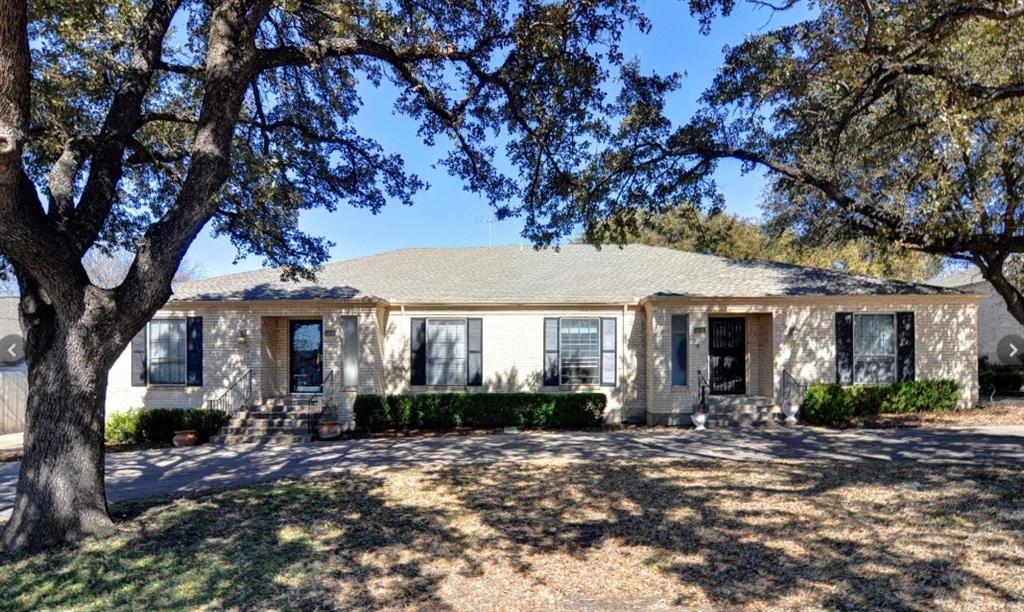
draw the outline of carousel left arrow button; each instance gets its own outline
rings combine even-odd
[[[24,358],[24,340],[21,336],[12,334],[4,337],[0,340],[0,363],[7,365],[16,365],[21,363]]]

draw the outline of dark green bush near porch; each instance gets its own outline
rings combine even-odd
[[[229,420],[229,415],[222,411],[203,408],[190,408],[188,409],[136,409],[114,415],[107,421],[105,429],[105,439],[107,444],[171,443],[175,431],[192,429],[197,431],[200,442],[206,442]]]
[[[1003,394],[1020,394],[1024,388],[1024,369],[1012,366],[993,366],[985,364],[979,372],[979,384],[982,390],[990,392],[994,391]]]
[[[412,395],[361,395],[356,398],[354,409],[357,426],[373,431],[389,429],[451,429],[461,427],[499,427],[513,425],[524,428],[562,428],[595,427],[602,425],[607,399],[603,394],[593,393],[565,394],[523,393],[444,393]]]
[[[959,385],[953,380],[923,380],[883,385],[858,385],[847,387],[834,384],[811,384],[804,397],[801,412],[802,419],[809,424],[841,426],[846,425],[854,418],[882,414],[906,414],[918,412],[953,410],[956,406],[959,394]]]

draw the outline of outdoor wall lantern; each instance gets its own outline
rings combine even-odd
[[[245,329],[240,329],[237,337],[237,341],[239,345],[245,345],[247,342],[247,333]]]

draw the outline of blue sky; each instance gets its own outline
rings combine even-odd
[[[515,218],[493,223],[493,210],[479,198],[462,190],[461,182],[433,165],[443,154],[443,148],[428,148],[417,138],[415,123],[393,112],[394,90],[387,88],[376,90],[366,86],[362,91],[364,106],[356,121],[363,134],[375,137],[388,152],[401,152],[409,170],[423,177],[431,187],[418,193],[412,207],[391,203],[379,214],[343,206],[333,213],[320,210],[305,213],[299,223],[305,230],[333,240],[332,260],[345,259],[411,246],[475,246],[524,242],[521,238],[522,222]],[[778,27],[801,17],[800,12],[776,13],[741,2],[732,16],[716,21],[709,36],[701,36],[696,22],[689,16],[686,2],[673,0],[649,0],[644,7],[654,26],[648,35],[631,31],[622,44],[626,55],[638,57],[644,70],[665,73],[676,71],[686,73],[682,88],[672,97],[669,109],[672,119],[681,123],[690,116],[703,89],[709,84],[722,60],[724,46],[741,42],[746,34]],[[765,181],[759,173],[741,175],[738,163],[724,162],[716,177],[726,198],[727,210],[749,217],[761,216],[758,204]],[[200,265],[204,274],[210,276],[257,268],[263,264],[260,258],[250,257],[233,266],[235,251],[226,238],[214,238],[204,229],[191,248],[187,259]]]

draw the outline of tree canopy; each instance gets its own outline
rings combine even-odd
[[[255,254],[290,278],[311,276],[327,256],[327,241],[302,231],[296,223],[302,210],[350,205],[377,211],[389,201],[409,203],[425,181],[406,170],[401,151],[387,151],[366,127],[359,129],[360,85],[392,85],[395,112],[413,119],[424,146],[437,146],[440,166],[493,205],[499,218],[521,215],[530,240],[545,245],[572,231],[581,213],[576,205],[580,173],[609,138],[652,77],[643,77],[618,46],[624,29],[649,27],[635,0],[460,0],[456,2],[291,0],[86,0],[79,2],[0,0],[0,259],[18,280],[29,376],[25,448],[14,511],[0,542],[9,551],[110,532],[103,483],[103,407],[108,369],[134,335],[170,296],[172,281],[190,244],[205,226],[232,242],[240,255]],[[88,253],[131,254],[131,265],[114,286],[91,279],[82,259]]]
[[[1024,322],[1024,299],[1007,277],[1007,262],[1024,249],[1024,235],[1020,231],[1024,185],[1024,6],[1020,1],[942,0],[830,0],[804,3],[793,0],[776,5],[776,11],[803,6],[813,15],[790,26],[759,30],[729,50],[713,84],[703,94],[701,111],[683,124],[672,124],[664,115],[665,88],[649,88],[615,136],[618,145],[594,162],[585,197],[598,204],[590,230],[601,228],[606,211],[642,210],[689,198],[713,211],[721,204],[713,173],[721,159],[741,160],[747,169],[765,169],[771,178],[768,218],[791,228],[800,239],[835,244],[864,239],[976,264],[1006,300],[1011,312]],[[733,8],[732,0],[691,0],[691,5],[707,28]],[[619,214],[618,232],[625,235],[643,216]]]

